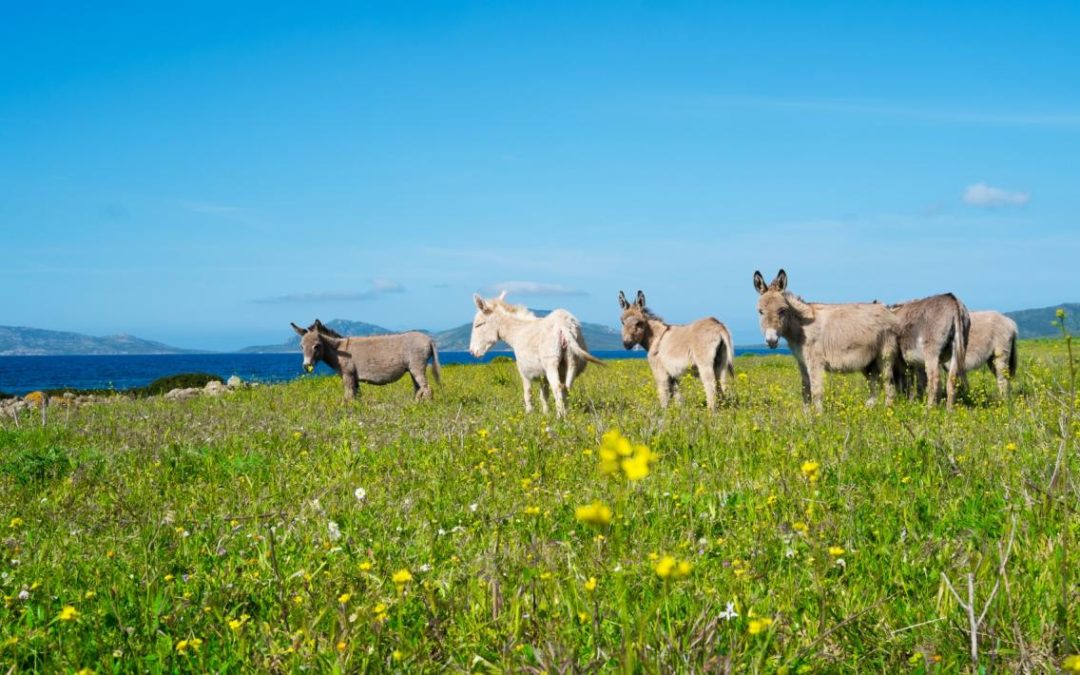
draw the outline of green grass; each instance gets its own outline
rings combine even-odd
[[[359,403],[345,407],[337,379],[314,378],[181,402],[124,399],[81,408],[52,407],[44,429],[36,413],[0,420],[0,670],[127,672],[243,670],[561,671],[568,668],[656,672],[718,670],[776,672],[954,672],[971,668],[966,616],[941,580],[944,572],[966,598],[966,574],[973,573],[978,612],[999,578],[1000,553],[1016,522],[1010,559],[979,631],[980,665],[989,671],[1054,671],[1076,648],[1080,611],[1073,544],[1078,540],[1076,422],[1065,429],[1067,460],[1052,487],[1050,479],[1061,444],[1069,374],[1062,342],[1025,343],[1012,401],[1001,405],[989,373],[975,373],[964,403],[951,413],[904,400],[891,409],[866,407],[862,378],[830,376],[824,415],[805,413],[791,357],[739,358],[734,399],[710,416],[697,381],[684,382],[685,405],[662,413],[644,361],[623,361],[588,370],[573,390],[568,420],[523,414],[518,378],[512,363],[447,368],[433,404],[413,404],[410,384],[362,388]],[[598,472],[600,437],[613,428],[659,455],[648,476],[635,483]],[[611,525],[597,529],[575,519],[575,508],[596,499],[613,509]],[[693,565],[685,578],[660,578],[654,567],[666,555]],[[396,585],[391,576],[404,568],[413,580]],[[730,601],[740,616],[719,618]]]

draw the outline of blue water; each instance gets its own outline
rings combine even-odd
[[[0,356],[0,392],[20,395],[40,389],[111,389],[120,390],[144,386],[158,378],[182,373],[201,372],[217,375],[224,379],[236,374],[245,381],[276,382],[291,380],[301,375],[301,355],[296,353],[252,354],[248,353],[226,354],[143,355]],[[466,352],[439,352],[441,364],[471,364],[487,362],[495,357],[509,354],[493,352],[478,360]],[[645,352],[631,351],[594,351],[600,359],[644,358]],[[768,353],[765,348],[737,348],[737,354]],[[317,367],[316,373],[328,374],[333,372],[323,364]]]

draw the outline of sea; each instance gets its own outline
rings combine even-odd
[[[287,381],[303,376],[300,353],[207,353],[201,354],[127,355],[0,356],[0,393],[11,395],[24,395],[32,391],[58,389],[97,390],[105,389],[118,391],[144,386],[161,377],[185,373],[208,373],[226,379],[234,375],[246,382],[270,383]],[[491,352],[479,359],[467,352],[439,352],[441,365],[486,363],[499,356],[513,356],[508,352]],[[600,351],[592,352],[596,357],[607,360],[645,357],[645,351]],[[736,347],[736,355],[771,353],[764,347]],[[320,363],[315,374],[332,374],[331,369]]]

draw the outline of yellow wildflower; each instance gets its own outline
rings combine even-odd
[[[1073,655],[1066,657],[1062,663],[1062,669],[1067,672],[1074,673],[1080,673],[1080,655]]]
[[[592,592],[596,589],[598,583],[596,577],[590,577],[584,584],[585,591]]]
[[[342,593],[338,598],[338,602],[343,605],[347,603],[351,599],[351,594],[347,593]]]
[[[405,568],[403,568],[392,574],[392,580],[397,586],[402,586],[412,581],[413,577],[409,570]]]
[[[768,626],[772,624],[772,620],[769,618],[761,618],[751,619],[748,625],[748,631],[750,635],[757,635],[763,632]]]
[[[71,621],[75,619],[79,616],[79,612],[72,606],[68,605],[68,606],[63,607],[57,618],[62,621]]]
[[[1062,320],[1066,317],[1065,310],[1062,308],[1058,308],[1055,313],[1056,318],[1060,320]]]
[[[23,525],[23,519],[19,517],[14,517],[10,520],[9,527],[11,529],[17,529]]]
[[[540,515],[540,508],[537,506],[527,506],[524,510],[524,515]]]
[[[404,656],[403,652],[399,650],[395,649],[392,653],[393,660],[399,662],[403,660]]]
[[[613,515],[612,511],[609,507],[598,501],[594,501],[592,504],[580,506],[575,509],[575,517],[577,520],[593,526],[605,526],[610,523]]]
[[[1005,447],[1005,450],[1011,452],[1016,451],[1018,447],[1016,443],[1012,442],[1008,442]]]
[[[360,562],[358,566],[360,571],[370,571],[374,565],[369,561]]]
[[[336,648],[338,652],[344,652],[347,647],[347,646],[346,642],[342,641],[340,641],[336,644]]]
[[[94,671],[90,668],[86,667],[81,669],[76,672],[76,675],[94,675]]]
[[[829,554],[835,557],[841,556],[845,553],[845,549],[839,546],[830,546],[828,550]]]
[[[801,466],[801,473],[811,482],[816,482],[818,478],[818,473],[821,465],[815,461],[806,461]]]

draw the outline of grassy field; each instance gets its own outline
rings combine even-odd
[[[972,669],[969,615],[949,590],[946,576],[966,604],[972,576],[979,670],[1056,672],[1077,649],[1079,604],[1076,423],[1068,416],[1070,373],[1063,341],[1021,343],[1021,368],[1010,403],[1000,404],[989,372],[976,373],[964,403],[952,414],[903,400],[892,409],[866,407],[862,377],[831,376],[823,416],[805,413],[792,357],[738,358],[733,400],[710,416],[697,381],[684,382],[685,405],[661,413],[645,362],[627,361],[589,368],[573,392],[567,420],[524,414],[514,365],[447,367],[433,404],[413,404],[410,384],[362,388],[359,404],[346,408],[337,379],[315,378],[182,402],[148,399],[50,410],[46,427],[36,414],[0,422],[0,671],[333,671],[540,671],[954,672]]]

